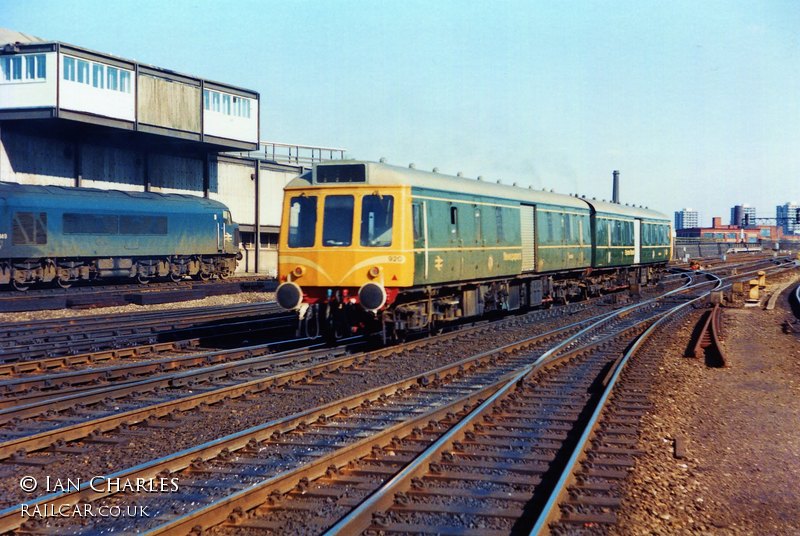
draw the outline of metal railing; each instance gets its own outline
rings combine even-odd
[[[259,145],[259,150],[235,153],[239,156],[262,159],[282,163],[309,167],[314,164],[325,161],[345,159],[346,149],[342,148],[303,145],[261,141]]]

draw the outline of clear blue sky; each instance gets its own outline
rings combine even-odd
[[[623,202],[643,204],[670,214],[685,205],[699,210],[703,224],[716,214],[728,219],[730,206],[741,202],[755,205],[761,216],[775,216],[775,205],[800,198],[800,5],[795,1],[531,1],[527,2],[443,1],[249,1],[223,2],[175,0],[93,1],[0,0],[0,26],[255,90],[261,94],[262,140],[342,147],[353,157],[371,160],[386,157],[389,162],[475,176],[603,198],[610,197],[612,169],[621,170]]]

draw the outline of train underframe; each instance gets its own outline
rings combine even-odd
[[[120,277],[134,278],[140,283],[146,283],[155,279],[169,279],[177,281],[185,277],[190,277],[200,280],[206,280],[215,277],[223,279],[234,273],[237,259],[232,255],[193,255],[187,256],[144,257],[69,258],[17,259],[8,259],[0,261],[0,285],[10,285],[21,291],[27,290],[31,285],[42,283],[54,283],[63,288],[67,288],[76,282],[103,278]]]
[[[665,265],[644,266],[596,270],[585,270],[578,274],[571,272],[523,275],[510,278],[400,289],[392,303],[382,311],[372,312],[364,310],[348,293],[341,290],[332,293],[329,299],[303,305],[300,311],[300,335],[309,337],[324,336],[330,339],[337,339],[356,333],[381,333],[384,341],[401,340],[415,333],[436,332],[446,325],[463,320],[495,314],[547,307],[555,303],[569,303],[625,289],[635,289],[658,281]]]

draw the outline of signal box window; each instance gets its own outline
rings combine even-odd
[[[371,247],[386,247],[391,246],[392,242],[393,208],[393,196],[365,195],[362,200],[361,245]]]
[[[303,196],[292,198],[290,204],[288,245],[293,248],[306,247],[313,247],[315,240],[315,231],[317,216],[317,196],[312,196],[308,197]]]
[[[323,246],[333,246],[337,247],[350,246],[352,242],[354,199],[352,195],[330,195],[325,198],[323,226]]]

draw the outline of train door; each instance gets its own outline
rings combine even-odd
[[[429,277],[429,244],[427,208],[427,203],[424,201],[412,203],[412,216],[414,247],[415,250],[422,250],[422,266],[415,267],[415,274],[420,267],[424,276],[424,280],[427,281]]]
[[[639,264],[641,255],[641,219],[635,219],[633,227],[634,249],[634,264]]]
[[[520,211],[521,225],[522,265],[521,270],[524,272],[535,270],[535,206],[531,205],[520,205]]]
[[[216,224],[217,241],[218,252],[223,252],[224,248],[224,244],[226,228],[224,220],[220,219],[217,214],[214,216]]]

